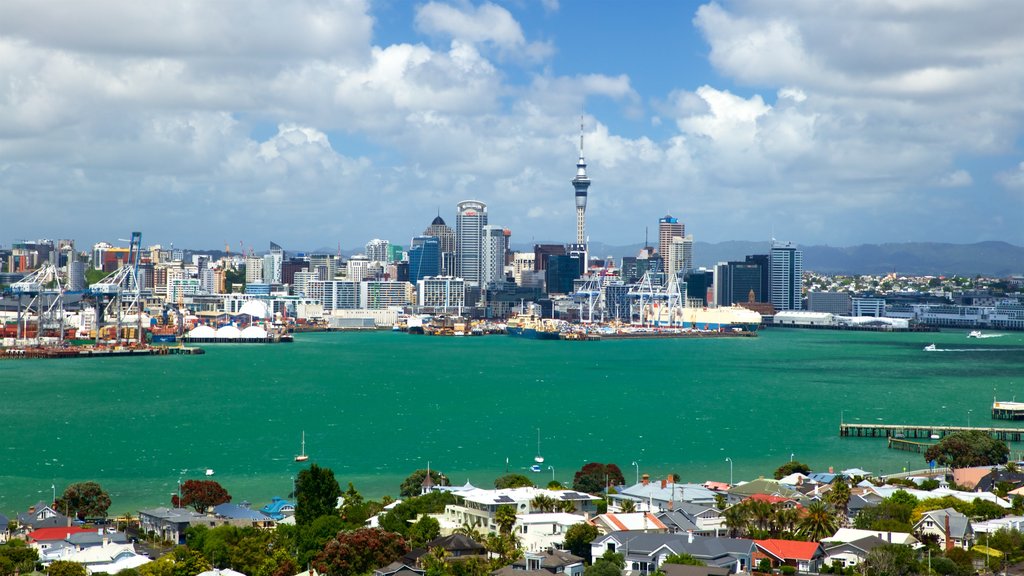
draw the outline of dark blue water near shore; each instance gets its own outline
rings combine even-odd
[[[919,455],[888,451],[883,440],[838,438],[839,419],[871,423],[989,424],[992,397],[1024,399],[1024,333],[975,341],[959,331],[934,334],[884,334],[775,329],[753,339],[556,342],[528,341],[496,336],[454,339],[389,333],[299,334],[291,345],[210,345],[206,356],[0,362],[0,429],[3,439],[0,473],[0,511],[11,514],[75,480],[97,480],[112,492],[114,513],[167,503],[179,477],[200,477],[208,467],[236,498],[261,503],[289,491],[303,429],[312,461],[334,469],[337,476],[370,496],[395,495],[402,477],[428,464],[449,474],[455,482],[486,486],[506,469],[526,472],[537,450],[538,427],[545,467],[536,480],[571,480],[572,472],[589,460],[617,462],[629,478],[638,469],[657,477],[674,471],[686,480],[729,479],[728,456],[734,461],[736,479],[769,473],[792,454],[817,469],[857,466],[884,473],[923,465]],[[933,342],[944,352],[924,352],[922,347]]]

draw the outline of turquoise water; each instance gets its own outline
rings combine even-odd
[[[1024,333],[982,340],[967,339],[964,331],[923,334],[857,333],[774,329],[752,339],[549,342],[500,337],[436,338],[387,332],[298,334],[293,345],[208,345],[205,356],[0,362],[0,429],[4,434],[0,467],[0,511],[11,515],[73,481],[96,480],[112,493],[114,514],[167,503],[180,478],[201,477],[208,467],[235,498],[261,504],[290,491],[303,429],[311,461],[332,468],[343,485],[351,481],[367,496],[397,495],[399,482],[413,470],[430,464],[458,482],[486,486],[506,470],[526,472],[537,452],[537,428],[541,429],[544,471],[533,477],[566,481],[586,461],[617,462],[630,481],[637,470],[658,477],[674,471],[688,481],[728,480],[730,456],[736,480],[769,474],[791,455],[819,470],[856,466],[879,472],[924,466],[919,455],[887,450],[883,440],[838,437],[839,421],[954,424],[988,425],[992,398],[1024,397]],[[933,342],[940,348],[962,351],[923,352],[923,346]]]

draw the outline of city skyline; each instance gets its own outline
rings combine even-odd
[[[0,95],[0,244],[39,238],[75,238],[79,249],[142,229],[148,242],[201,248],[282,245],[306,250],[340,243],[346,250],[378,237],[406,246],[438,212],[453,224],[458,201],[482,200],[517,243],[575,240],[577,214],[573,196],[582,112],[590,188],[585,230],[589,240],[614,245],[637,244],[665,213],[677,217],[699,241],[786,239],[804,245],[854,245],[871,242],[1000,240],[1024,245],[1024,154],[1021,149],[1024,43],[1016,29],[1024,10],[1017,2],[880,6],[867,4],[791,5],[756,1],[659,3],[644,11],[626,3],[544,2],[363,3],[356,2],[169,6],[151,11],[120,1],[61,6],[17,1],[0,6]]]

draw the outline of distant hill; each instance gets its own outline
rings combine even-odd
[[[985,275],[1002,277],[1024,273],[1024,248],[1000,241],[987,241],[972,244],[920,243],[867,244],[849,247],[802,246],[805,270],[831,274],[883,274],[894,272],[910,275]],[[743,259],[748,254],[767,254],[769,242],[728,241],[719,243],[695,242],[693,250],[696,266],[712,267],[717,262]],[[613,246],[595,242],[591,244],[591,254],[595,256],[612,256],[619,258],[638,254],[643,245]]]

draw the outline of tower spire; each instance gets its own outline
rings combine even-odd
[[[582,114],[580,117],[580,159],[582,160],[584,157],[584,118]]]
[[[584,128],[583,117],[581,114],[580,121],[580,149],[576,175],[572,182],[575,192],[575,201],[577,217],[577,245],[586,245],[585,226],[585,215],[588,193],[590,182],[586,172],[586,163],[584,157]]]

